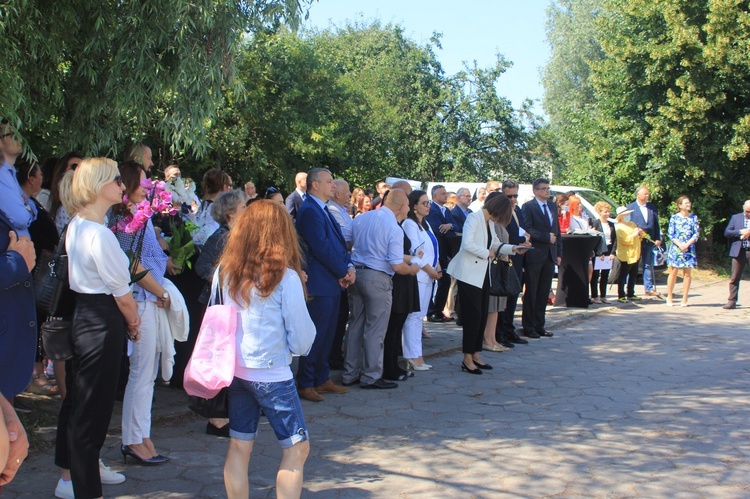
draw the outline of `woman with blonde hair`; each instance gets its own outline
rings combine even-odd
[[[276,496],[282,498],[300,497],[304,464],[309,453],[308,433],[290,365],[294,355],[307,355],[317,332],[307,310],[299,244],[292,220],[284,206],[268,200],[260,200],[251,204],[238,219],[229,236],[219,264],[218,277],[225,304],[234,306],[240,313],[236,333],[237,348],[234,379],[228,390],[230,444],[224,468],[224,480],[229,499],[247,498],[249,494],[248,468],[261,413],[265,414],[282,448],[282,458],[276,480]]]
[[[74,215],[64,236],[69,265],[69,285],[77,293],[71,331],[74,356],[70,362],[70,374],[67,378],[67,395],[62,404],[58,421],[55,463],[64,470],[55,492],[56,497],[102,498],[102,483],[121,483],[125,478],[120,474],[114,473],[101,465],[99,454],[107,434],[116,394],[123,346],[126,336],[135,342],[139,341],[141,320],[129,286],[130,278],[128,258],[121,249],[114,234],[105,226],[105,219],[108,209],[122,201],[123,184],[115,162],[106,158],[86,158],[76,169],[65,174],[60,185],[61,198],[67,212]]]
[[[352,194],[350,200],[350,204],[349,208],[352,218],[357,215],[360,204],[360,200],[365,197],[365,193],[363,189],[357,187],[353,189]]]
[[[666,301],[666,306],[673,306],[673,291],[676,283],[678,271],[681,269],[683,273],[683,295],[681,306],[686,307],[688,303],[688,296],[691,283],[691,270],[697,266],[696,244],[699,238],[700,231],[699,222],[697,216],[691,213],[692,205],[690,199],[686,196],[681,196],[677,201],[677,212],[669,219],[668,234],[671,242],[667,257],[667,264],[670,270],[668,281],[668,295]]]

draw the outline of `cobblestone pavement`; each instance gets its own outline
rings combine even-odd
[[[347,395],[326,395],[323,403],[303,402],[313,447],[306,467],[303,498],[430,497],[723,497],[750,497],[750,354],[747,347],[749,307],[730,311],[721,310],[727,291],[726,281],[695,286],[687,308],[669,308],[657,300],[574,313],[564,309],[550,309],[555,337],[535,340],[504,353],[484,353],[484,359],[496,368],[478,377],[460,372],[459,329],[449,325],[431,327],[435,337],[424,341],[434,370],[419,373],[394,390],[364,391],[355,387]],[[158,450],[173,457],[172,463],[158,467],[123,466],[119,453],[119,430],[114,426],[102,454],[104,461],[129,478],[123,485],[104,487],[106,497],[177,498],[223,497],[222,469],[227,440],[204,435],[205,422],[185,413],[181,393],[161,387],[157,392],[158,423],[153,433]],[[34,453],[11,486],[3,490],[3,498],[51,498],[57,477],[50,451]],[[270,428],[264,420],[249,469],[253,497],[274,497],[275,472],[281,453]]]

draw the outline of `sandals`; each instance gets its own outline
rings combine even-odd
[[[35,394],[49,396],[59,395],[59,387],[55,384],[49,382],[46,377],[42,374],[37,374],[33,376],[32,381],[28,387],[26,391]],[[44,384],[40,384],[36,381],[43,378],[46,382]]]

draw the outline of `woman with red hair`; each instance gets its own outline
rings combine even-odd
[[[304,464],[309,452],[308,435],[301,406],[290,365],[293,355],[307,355],[317,332],[305,305],[306,296],[299,244],[292,220],[284,206],[269,200],[260,200],[251,204],[239,218],[229,236],[220,261],[218,274],[225,304],[234,306],[240,313],[236,334],[236,356],[234,380],[228,389],[230,444],[224,468],[225,487],[229,498],[247,498],[249,494],[248,467],[261,413],[265,414],[282,448],[282,458],[276,481],[277,497],[300,497]]]

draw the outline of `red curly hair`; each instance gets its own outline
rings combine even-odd
[[[269,296],[281,281],[288,267],[295,270],[302,280],[301,255],[297,234],[291,218],[284,205],[268,200],[258,200],[250,205],[238,219],[231,231],[219,262],[222,282],[228,287],[230,296],[237,302],[250,303],[251,292],[254,287],[263,298]]]

